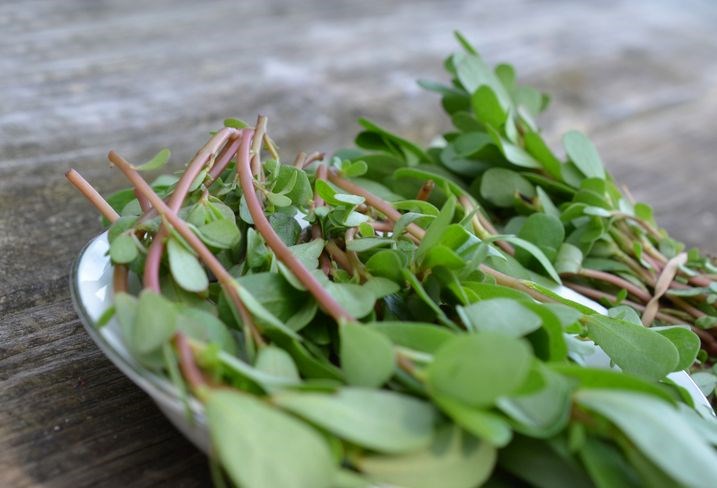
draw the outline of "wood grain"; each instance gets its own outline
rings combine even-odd
[[[209,483],[205,459],[163,419],[153,403],[108,363],[83,332],[69,302],[68,273],[74,255],[99,228],[94,210],[62,180],[64,171],[72,165],[105,193],[125,184],[105,162],[108,149],[113,149],[138,162],[165,146],[172,148],[175,168],[186,162],[225,116],[253,119],[259,111],[269,116],[271,131],[287,158],[299,150],[330,150],[351,144],[357,116],[367,116],[399,132],[425,142],[447,125],[435,98],[418,90],[414,78],[443,79],[440,60],[455,47],[451,31],[458,28],[475,41],[488,61],[514,63],[523,79],[553,94],[553,107],[542,121],[553,144],[569,128],[583,129],[594,138],[612,172],[639,198],[654,204],[660,223],[686,242],[717,253],[717,238],[714,157],[717,152],[717,38],[714,34],[717,6],[709,0],[568,2],[559,0],[339,1],[107,1],[6,0],[0,4],[0,486],[203,486]]]

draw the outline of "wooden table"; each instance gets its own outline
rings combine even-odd
[[[447,125],[435,97],[416,88],[416,77],[442,79],[441,59],[454,48],[451,30],[461,29],[491,62],[509,61],[519,69],[520,77],[553,94],[553,110],[542,120],[553,143],[568,128],[584,129],[594,138],[610,170],[641,199],[654,203],[659,221],[677,237],[712,252],[717,251],[715,155],[717,151],[717,5],[710,0],[569,2],[556,0],[516,0],[417,2],[366,0],[359,2],[116,1],[5,0],[0,8],[0,486],[198,486],[210,484],[205,459],[166,422],[149,399],[107,361],[83,331],[69,301],[68,274],[72,260],[85,242],[100,230],[94,210],[63,180],[64,170],[74,165],[104,193],[124,186],[122,178],[107,166],[105,155],[111,147],[137,162],[166,146],[172,148],[176,166],[187,160],[227,115],[253,119],[259,111],[268,114],[273,135],[289,158],[296,150],[332,149],[351,144],[358,115],[368,116],[405,135],[425,141]]]

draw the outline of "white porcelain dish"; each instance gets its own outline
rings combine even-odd
[[[188,417],[176,387],[168,380],[147,369],[133,359],[122,341],[118,322],[114,319],[101,329],[97,329],[95,325],[102,314],[111,304],[112,292],[112,268],[107,253],[108,247],[107,234],[103,233],[90,241],[81,252],[73,267],[71,275],[71,292],[74,306],[87,332],[103,352],[119,369],[152,398],[167,417],[189,440],[206,453],[209,449],[209,438],[202,405],[194,399],[189,400],[193,418]],[[696,404],[712,410],[708,401],[686,372],[676,372],[668,375],[673,381],[687,390]],[[602,306],[564,287],[557,287],[555,291],[568,298],[602,313],[607,312]],[[607,355],[598,348],[587,361],[591,366],[609,368],[610,361]]]

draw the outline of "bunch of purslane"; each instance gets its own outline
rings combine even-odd
[[[398,167],[385,166],[391,185],[380,184],[375,161],[323,160],[322,154],[300,155],[290,164],[281,163],[262,117],[253,129],[232,118],[197,154],[181,174],[163,176],[148,184],[141,171],[158,169],[170,156],[166,149],[144,165],[134,166],[113,151],[108,157],[133,185],[104,201],[74,170],[67,174],[109,221],[109,256],[114,266],[114,305],[101,317],[99,328],[116,319],[127,348],[144,367],[170,379],[186,402],[200,401],[211,433],[214,481],[253,488],[390,486],[460,488],[479,486],[702,486],[717,478],[716,422],[693,404],[690,395],[666,376],[693,364],[700,340],[686,327],[644,327],[632,308],[616,308],[607,317],[555,293],[555,284],[525,270],[509,252],[493,244],[507,243],[526,253],[517,257],[559,281],[543,242],[532,242],[528,234],[498,240],[484,231],[473,195],[446,172],[440,179],[426,169],[423,150],[392,159]],[[414,147],[376,130],[360,137],[402,151]],[[620,370],[588,367],[598,343]],[[526,197],[536,187],[526,177],[505,169],[528,183]],[[435,184],[434,192],[424,181],[427,174]],[[264,147],[271,157],[261,161]]]

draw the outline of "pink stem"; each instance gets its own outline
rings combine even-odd
[[[381,212],[390,220],[395,223],[399,220],[401,216],[400,212],[393,207],[387,202],[352,182],[342,177],[334,171],[329,171],[328,176],[330,181],[344,190],[350,193],[364,197],[367,203]],[[406,228],[408,232],[420,240],[425,236],[425,231],[415,224],[411,223]]]
[[[252,134],[248,130],[242,136],[242,142],[238,156],[237,170],[244,197],[256,229],[264,238],[279,260],[284,263],[315,298],[328,314],[338,321],[346,320],[351,321],[355,320],[324,288],[321,284],[303,265],[293,254],[276,233],[269,223],[258,199],[256,193],[250,159],[250,145]]]
[[[645,302],[648,302],[651,298],[650,294],[641,289],[635,285],[615,275],[597,270],[583,268],[579,271],[577,275],[611,284],[619,288],[623,288],[636,297]]]
[[[141,209],[143,213],[145,213],[149,211],[151,207],[148,200],[143,196],[140,194],[135,190],[135,195],[139,203]]]
[[[113,222],[119,219],[119,215],[104,199],[95,188],[90,185],[75,169],[71,169],[65,173],[65,175],[69,182],[87,198],[108,221]]]
[[[207,161],[218,151],[221,146],[232,135],[238,132],[233,128],[223,128],[214,135],[197,153],[176,185],[174,190],[168,201],[168,205],[172,212],[178,212],[182,205],[192,183],[202,170]],[[154,237],[147,253],[143,277],[144,286],[157,292],[161,292],[159,275],[159,271],[164,249],[164,241],[170,232],[163,223],[159,230]]]
[[[227,144],[222,150],[208,174],[208,179],[211,184],[223,171],[235,155],[241,142],[240,136],[241,134],[241,129]]]

